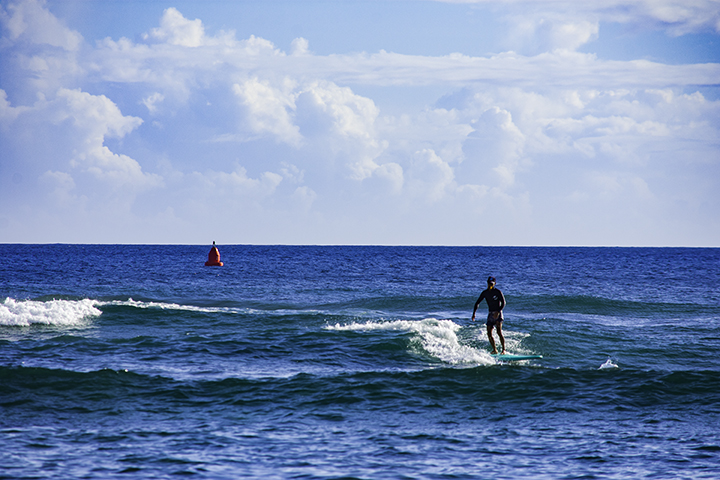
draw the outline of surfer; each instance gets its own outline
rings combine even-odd
[[[505,299],[501,291],[495,287],[496,281],[494,277],[490,276],[487,280],[488,288],[482,291],[474,306],[472,317],[471,321],[475,321],[476,312],[481,301],[485,299],[487,303],[489,311],[486,324],[489,341],[492,347],[492,354],[498,353],[492,331],[494,326],[496,330],[501,344],[503,354],[505,354],[505,340],[502,331],[503,316],[502,311],[506,303]]]

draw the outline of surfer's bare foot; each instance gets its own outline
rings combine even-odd
[[[498,354],[498,351],[496,350],[494,350],[490,353],[493,355]]]

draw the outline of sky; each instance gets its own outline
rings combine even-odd
[[[0,243],[263,244],[589,246],[720,246],[720,0],[362,0],[250,1],[0,0]]]

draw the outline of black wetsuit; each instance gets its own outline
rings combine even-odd
[[[476,308],[484,298],[488,305],[489,312],[501,312],[504,307],[506,303],[503,295],[501,291],[496,288],[484,290],[480,295],[476,303]]]

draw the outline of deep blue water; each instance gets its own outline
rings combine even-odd
[[[186,475],[197,478],[527,479],[615,478],[720,479],[720,249],[648,248],[413,247],[312,247],[219,245],[224,267],[203,267],[209,246],[45,245],[0,245],[0,478],[162,478]],[[471,309],[489,274],[495,276],[507,300],[504,329],[510,352],[544,355],[542,359],[498,364],[490,354],[484,324],[470,322]]]

